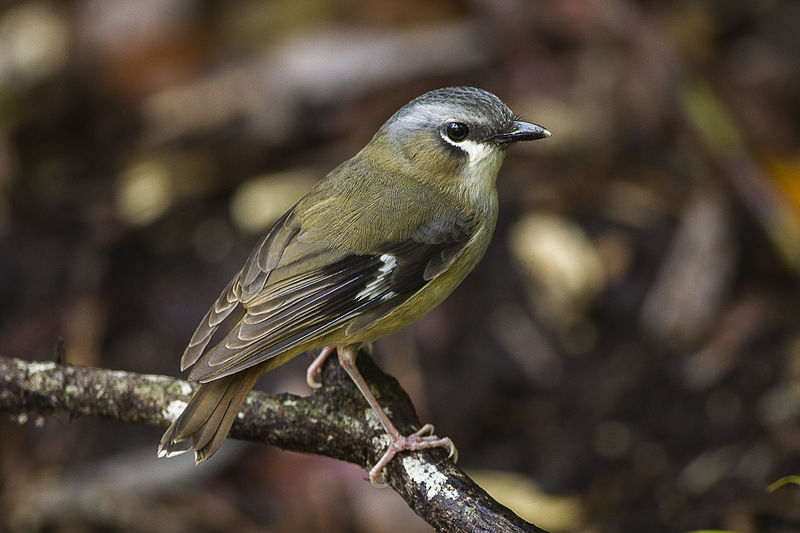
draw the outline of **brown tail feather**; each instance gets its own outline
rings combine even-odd
[[[241,405],[260,374],[256,369],[239,373],[203,384],[194,395],[182,414],[171,424],[162,437],[158,451],[159,456],[170,456],[194,449],[196,462],[202,462],[214,454],[224,441],[235,419]]]

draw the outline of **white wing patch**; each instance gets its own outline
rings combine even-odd
[[[384,254],[379,257],[383,263],[379,270],[377,277],[372,281],[367,284],[365,288],[356,295],[356,299],[360,300],[377,297],[383,292],[383,283],[390,274],[397,264],[395,256],[388,254]],[[392,290],[380,296],[380,300],[385,300],[394,296],[395,294]]]

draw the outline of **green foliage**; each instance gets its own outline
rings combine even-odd
[[[772,492],[785,485],[790,484],[794,484],[800,486],[800,475],[789,475],[791,476],[786,476],[779,479],[768,486],[767,489],[768,492]]]

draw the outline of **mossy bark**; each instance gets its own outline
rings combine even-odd
[[[136,424],[167,426],[182,410],[197,385],[189,382],[158,375],[146,375],[48,362],[36,362],[0,357],[0,412],[9,413],[22,423],[30,417],[65,412],[74,415],[105,417]],[[230,437],[273,444],[285,449],[328,456],[360,465],[367,469],[378,460],[389,443],[377,419],[345,372],[331,357],[322,370],[323,387],[304,397],[288,394],[269,395],[258,392],[250,393],[231,431]],[[542,532],[540,528],[528,523],[494,500],[448,459],[443,449],[400,453],[384,470],[385,479],[419,515],[438,531],[457,532],[495,531],[520,532]],[[375,394],[400,431],[408,434],[421,426],[410,400],[395,379],[381,372],[363,352],[358,359],[359,368]]]

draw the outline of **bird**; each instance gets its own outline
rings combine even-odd
[[[369,471],[370,482],[380,487],[383,468],[401,451],[443,447],[456,454],[452,440],[434,435],[430,423],[411,435],[402,436],[379,404],[355,363],[359,348],[402,329],[433,309],[454,290],[484,255],[496,225],[498,205],[495,181],[509,145],[550,137],[548,129],[517,117],[496,95],[479,88],[460,86],[435,89],[412,100],[387,119],[364,148],[334,169],[271,226],[200,322],[181,358],[181,371],[191,368],[188,379],[201,384],[181,414],[169,425],[158,446],[160,458],[193,450],[197,464],[211,457],[222,445],[245,398],[261,374],[302,353],[323,348],[306,373],[310,386],[319,387],[315,377],[325,359],[334,353],[381,422],[390,442],[382,458]],[[222,323],[232,324],[227,334],[209,348],[212,338]]]

